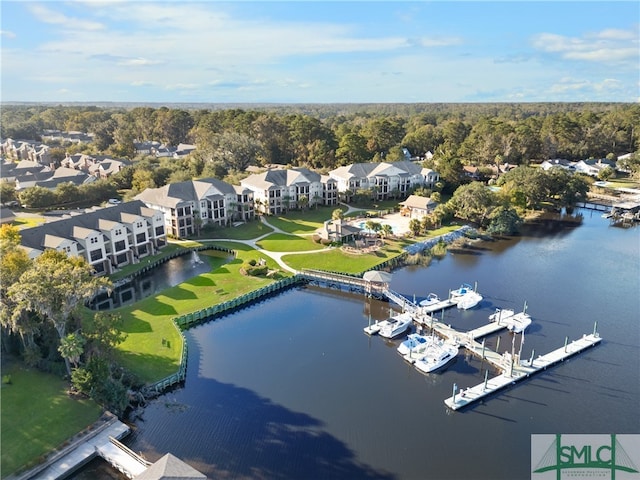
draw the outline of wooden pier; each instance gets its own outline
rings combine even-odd
[[[486,378],[484,382],[464,390],[456,394],[457,387],[454,383],[453,395],[443,401],[450,409],[457,410],[481,399],[545,369],[599,343],[603,339],[595,333],[587,335],[545,355],[523,361],[516,356],[508,354],[501,356],[491,350],[485,349],[485,358],[494,364],[497,358],[490,359],[489,356],[497,356],[503,359],[502,368],[507,367],[503,373],[491,379]]]

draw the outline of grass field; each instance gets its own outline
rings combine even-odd
[[[11,384],[2,384],[1,391],[2,400],[0,412],[1,440],[1,465],[2,479],[28,463],[38,459],[43,455],[54,449],[98,419],[102,412],[100,407],[91,400],[72,398],[65,392],[68,387],[67,382],[53,375],[24,367],[20,362],[7,361],[3,357],[2,368],[2,376],[11,375]]]
[[[325,248],[321,245],[313,242],[313,240],[309,237],[303,237],[292,235],[276,233],[277,234],[272,234],[262,239],[255,244],[260,248],[274,252],[297,252],[313,250],[319,250]]]
[[[335,209],[340,208],[346,212],[346,207],[318,207],[317,209],[313,208],[312,209],[299,211],[295,210],[287,212],[286,216],[270,216],[265,219],[269,224],[285,232],[292,234],[309,234],[315,232],[326,220],[330,220]]]
[[[221,241],[215,243],[237,251],[237,258],[228,264],[221,258],[227,254],[213,250],[201,252],[201,258],[212,262],[213,270],[162,292],[161,294],[141,300],[133,305],[115,310],[123,319],[123,329],[127,336],[126,340],[118,346],[118,353],[121,363],[135,374],[143,381],[148,383],[155,382],[178,371],[182,340],[172,321],[173,317],[199,310],[218,303],[226,301],[271,283],[272,279],[244,276],[238,271],[245,260],[264,258],[271,269],[278,269],[276,262],[242,243]]]

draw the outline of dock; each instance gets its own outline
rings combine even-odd
[[[456,302],[449,298],[448,299],[439,301],[429,305],[425,306],[420,306],[423,312],[428,314],[450,308],[456,305]]]
[[[131,479],[145,471],[151,464],[117,440],[130,433],[130,428],[125,424],[121,422],[114,416],[109,414],[108,419],[103,421],[91,431],[52,456],[41,464],[25,472],[8,477],[11,480],[55,480],[66,478],[69,474],[82,466],[94,458],[100,456],[125,476]]]
[[[514,384],[526,378],[591,347],[599,343],[602,339],[597,333],[593,333],[576,340],[545,355],[523,361],[516,356],[512,357],[508,353],[503,356],[503,367],[507,367],[503,373],[490,379],[486,378],[484,382],[464,390],[460,394],[456,394],[457,387],[454,383],[453,395],[443,401],[451,410],[457,410],[488,396],[499,390]],[[490,350],[485,351],[492,354],[498,355]],[[495,357],[491,363],[496,362]]]

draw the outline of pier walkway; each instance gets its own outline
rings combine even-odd
[[[443,401],[450,409],[457,410],[481,399],[503,388],[522,380],[582,351],[599,343],[602,339],[597,333],[587,335],[547,354],[530,360],[523,361],[514,356],[512,366],[501,374],[491,379],[486,378],[485,382],[469,388],[456,395],[456,386],[454,385],[453,395]],[[489,352],[496,355],[496,353],[486,349],[485,355]],[[500,358],[509,358],[505,356]]]
[[[99,455],[128,478],[133,478],[146,470],[150,464],[117,440],[124,437],[130,432],[130,428],[113,416],[110,420],[56,454],[46,462],[26,472],[8,477],[8,480],[55,480],[66,478],[69,474],[82,466]]]

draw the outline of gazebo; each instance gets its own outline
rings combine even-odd
[[[392,278],[392,274],[382,271],[372,270],[364,273],[362,278],[367,282],[366,289],[367,293],[371,294],[375,292],[380,293],[388,289],[390,283]]]
[[[170,453],[167,454],[151,465],[146,470],[135,477],[134,480],[200,480],[207,479],[207,476],[203,474]]]

